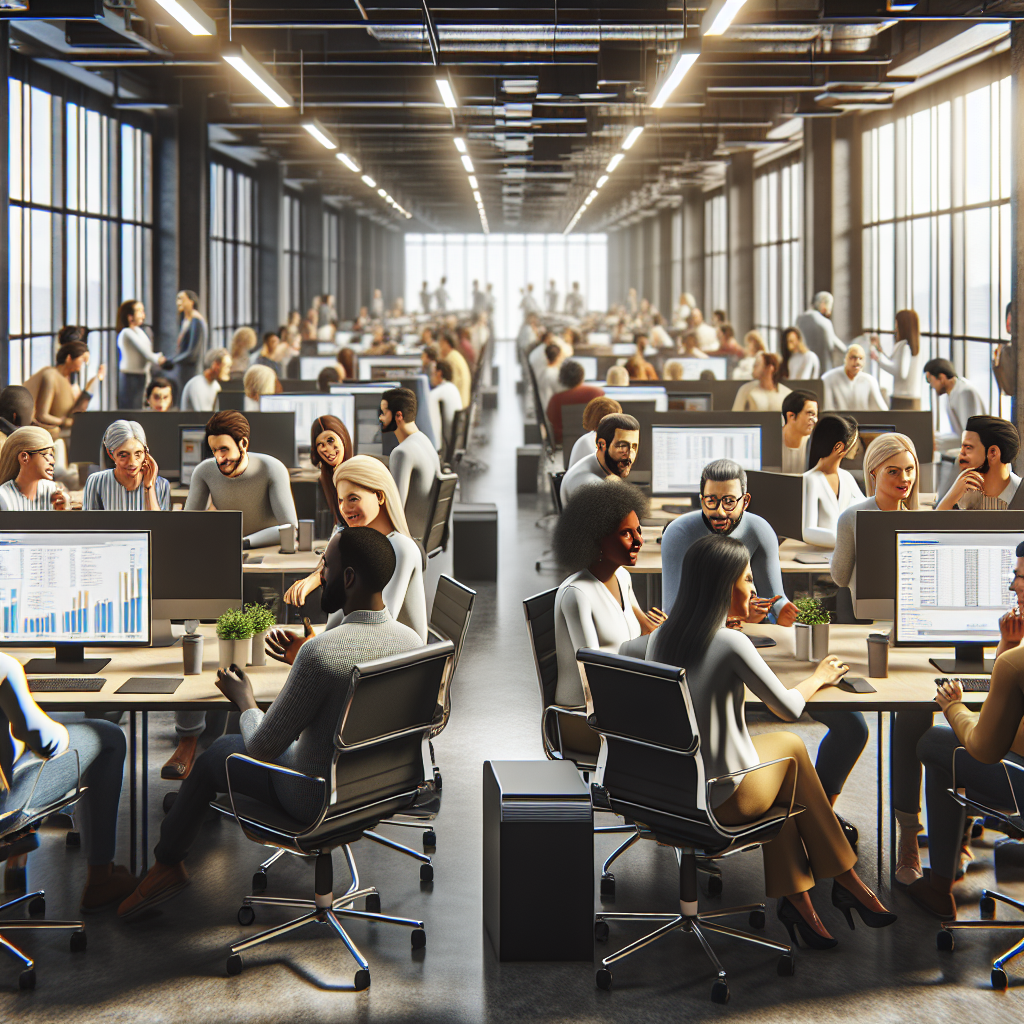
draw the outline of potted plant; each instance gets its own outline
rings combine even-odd
[[[265,642],[268,633],[276,624],[276,617],[272,611],[264,605],[253,603],[246,606],[245,611],[252,629],[251,654],[250,664],[254,666],[262,666],[266,664]]]
[[[218,641],[219,667],[223,669],[233,664],[243,667],[249,662],[253,632],[249,616],[242,608],[226,610],[217,620],[216,629]]]
[[[797,660],[818,662],[828,655],[830,614],[819,600],[809,596],[794,601],[799,613],[795,627],[795,656]]]

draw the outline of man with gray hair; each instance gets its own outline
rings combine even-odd
[[[221,347],[209,351],[205,356],[203,373],[192,378],[185,384],[181,394],[180,407],[182,411],[199,411],[210,412],[215,411],[217,396],[221,390],[220,381],[227,381],[230,377],[232,360],[228,349]]]
[[[837,337],[831,318],[834,300],[832,294],[826,291],[819,291],[813,297],[810,308],[797,317],[795,326],[801,331],[809,350],[817,355],[820,363],[820,372],[823,374],[841,362],[833,358],[833,353],[844,354],[848,346]]]

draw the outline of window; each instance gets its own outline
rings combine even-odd
[[[895,312],[902,308],[915,308],[921,321],[922,345],[928,355],[946,357],[987,396],[991,413],[1009,417],[1010,397],[1001,396],[990,367],[993,343],[1008,340],[1003,311],[1010,298],[1010,110],[1010,79],[1006,77],[871,128],[864,135],[863,257],[864,325],[891,344]],[[883,387],[892,380],[885,371],[878,373]],[[933,394],[927,388],[923,391],[926,406]]]
[[[324,294],[334,294],[336,301],[334,306],[338,309],[341,293],[341,268],[340,245],[341,219],[337,213],[325,211],[323,215],[323,259],[324,277],[322,290]]]
[[[283,255],[282,267],[283,271],[282,281],[283,295],[288,314],[295,309],[304,313],[301,292],[301,205],[297,197],[287,193],[283,197],[282,221]]]
[[[728,309],[728,215],[727,200],[723,189],[705,198],[704,212],[704,292],[702,309],[706,320],[710,323],[712,309]]]
[[[254,178],[216,162],[210,165],[210,306],[208,314],[212,347],[230,347],[231,336],[241,326],[256,327],[255,278],[257,270],[256,189]]]
[[[793,323],[803,308],[801,232],[803,193],[802,165],[798,155],[790,160],[769,166],[756,176],[754,193],[755,329],[760,331],[770,349],[780,351],[781,330]]]

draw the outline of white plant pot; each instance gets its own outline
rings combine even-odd
[[[266,666],[266,651],[265,642],[270,631],[269,629],[253,635],[251,642],[251,655],[249,664],[253,666]]]
[[[819,662],[828,655],[829,635],[829,624],[810,625],[797,622],[794,626],[795,658],[800,661]]]
[[[218,659],[219,668],[228,669],[232,663],[242,668],[248,664],[251,654],[251,639],[239,640],[229,640],[218,638]]]

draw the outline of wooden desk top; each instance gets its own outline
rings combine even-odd
[[[821,563],[802,563],[794,560],[797,555],[808,554],[823,555],[830,558],[831,551],[793,540],[785,540],[779,545],[780,565],[782,573],[819,574],[829,573],[829,564],[827,560]],[[658,540],[663,532],[663,527],[647,526],[643,528],[644,545],[638,555],[637,564],[628,571],[640,574],[660,574],[662,570],[662,557],[661,546]]]
[[[248,559],[243,562],[243,573],[250,572],[282,571],[309,574],[320,565],[321,555],[316,552],[326,549],[328,541],[322,540],[313,542],[313,551],[296,551],[291,554],[281,554],[279,544],[249,549],[242,554]],[[253,563],[256,558],[262,559],[257,563]]]

